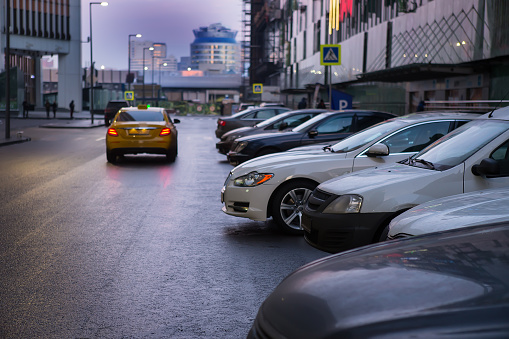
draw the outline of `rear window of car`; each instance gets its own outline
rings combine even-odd
[[[116,121],[164,121],[164,117],[162,112],[158,111],[144,111],[130,110],[128,111],[124,111],[119,114]]]

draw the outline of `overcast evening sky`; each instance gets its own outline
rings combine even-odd
[[[106,69],[118,69],[127,70],[128,58],[128,34],[143,34],[141,40],[166,43],[167,47],[167,55],[174,55],[179,62],[182,56],[190,56],[190,44],[194,41],[193,29],[219,22],[227,28],[238,31],[236,38],[239,43],[241,39],[242,0],[107,0],[109,5],[104,7],[97,4],[92,4],[92,21],[93,57],[96,63],[94,67],[98,68],[104,65]],[[90,0],[81,0],[82,24],[82,41],[86,41],[90,34],[89,17]],[[82,44],[82,65],[88,67],[90,63],[90,51],[88,42]],[[138,38],[132,37],[132,42]]]

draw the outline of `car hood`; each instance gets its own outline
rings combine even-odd
[[[423,180],[426,176],[436,175],[437,171],[399,164],[392,164],[363,170],[329,180],[319,185],[319,189],[334,194],[345,194],[354,193],[361,194],[374,189],[380,190],[385,186],[389,186],[413,181],[417,179]]]
[[[395,218],[390,225],[389,235],[394,236],[398,234],[412,235],[416,235],[458,228],[483,224],[488,222],[509,221],[509,188],[486,190],[470,193],[457,195],[434,200],[417,206]]]
[[[253,130],[256,127],[247,126],[249,127],[242,127],[234,129],[223,134],[223,137],[228,137],[228,136],[240,133],[242,133]]]
[[[263,172],[264,171],[272,171],[286,167],[294,167],[311,163],[318,165],[319,161],[331,161],[345,159],[348,153],[336,153],[326,152],[322,150],[317,151],[284,152],[270,154],[252,159],[241,164],[232,171],[237,174],[246,174],[253,171]]]
[[[237,141],[246,141],[251,142],[259,140],[268,139],[274,139],[286,137],[295,135],[295,137],[301,136],[303,134],[302,133],[290,131],[279,131],[275,133],[263,134],[257,134],[251,135],[237,139]]]
[[[412,330],[417,331],[417,338],[435,337],[439,334],[449,333],[448,338],[475,338],[494,330],[500,338],[509,335],[509,325],[507,318],[509,307],[509,262],[506,249],[509,245],[509,226],[506,224],[488,228],[484,227],[448,232],[377,244],[327,257],[304,266],[285,278],[261,306],[257,320],[267,334],[279,334],[289,338],[331,338],[335,337],[370,338],[378,336],[385,338],[409,338]]]

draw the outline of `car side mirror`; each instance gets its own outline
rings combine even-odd
[[[499,163],[495,160],[490,158],[485,158],[478,164],[472,166],[471,171],[475,176],[495,176],[500,174],[500,167]]]
[[[390,155],[389,154],[389,149],[387,145],[380,143],[376,144],[375,144],[370,147],[369,148],[365,154],[369,157],[384,156]]]
[[[308,132],[309,137],[314,137],[318,135],[318,131],[314,130],[312,130]]]
[[[280,132],[281,131],[287,128],[288,128],[288,123],[286,122],[282,122],[279,127]]]
[[[179,123],[182,122],[178,119],[173,119],[173,123]]]

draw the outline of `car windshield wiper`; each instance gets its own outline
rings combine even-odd
[[[423,164],[429,168],[433,170],[435,170],[435,166],[430,162],[423,159],[412,159],[411,163],[415,163],[415,162]]]

